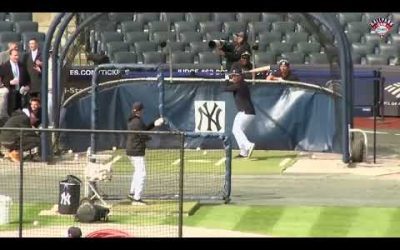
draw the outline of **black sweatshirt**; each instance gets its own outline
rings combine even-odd
[[[243,80],[238,83],[234,83],[225,87],[225,91],[229,91],[234,93],[233,94],[236,106],[239,111],[244,111],[245,114],[248,114],[255,115],[255,110],[251,100],[250,92],[246,82],[245,83]]]
[[[126,152],[128,156],[144,156],[145,154],[146,142],[152,138],[150,136],[141,134],[128,134],[127,139]],[[128,125],[128,130],[139,131],[143,131],[150,130],[154,128],[154,122],[150,123],[149,125],[145,125],[141,118],[141,117],[134,115],[129,118]]]

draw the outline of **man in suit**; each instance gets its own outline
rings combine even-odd
[[[6,51],[0,52],[0,65],[4,64],[5,62],[9,61],[9,52],[13,49],[19,50],[18,49],[18,43],[16,42],[9,42],[8,45],[8,49]]]
[[[30,98],[35,97],[39,97],[39,96],[41,89],[41,78],[42,60],[41,51],[37,48],[39,48],[39,44],[35,38],[31,38],[28,43],[29,47],[29,52],[25,54],[23,60],[23,64],[26,69],[29,76],[30,82],[30,92],[29,94]]]
[[[8,111],[9,117],[16,109],[21,109],[26,106],[28,102],[27,97],[30,88],[29,85],[29,77],[23,65],[19,61],[19,50],[10,50],[10,60],[5,63],[1,67],[0,74],[2,78],[4,86],[8,88],[9,91],[8,96]]]

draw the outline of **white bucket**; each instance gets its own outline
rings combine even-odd
[[[10,215],[10,210],[12,202],[12,200],[10,197],[2,195],[0,195],[0,225],[7,224],[10,222],[10,218],[9,213]]]

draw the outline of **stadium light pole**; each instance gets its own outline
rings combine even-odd
[[[43,59],[42,83],[41,90],[42,114],[41,113],[42,123],[42,127],[47,130],[48,126],[48,76],[49,52],[51,44],[52,39],[55,31],[65,14],[66,13],[59,13],[53,20],[50,26],[46,35],[42,53]],[[48,161],[51,154],[51,149],[49,145],[49,138],[48,133],[41,133],[41,161]]]

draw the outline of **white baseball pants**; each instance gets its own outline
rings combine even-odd
[[[235,117],[233,124],[232,132],[235,138],[240,150],[240,155],[245,156],[247,156],[248,152],[248,150],[252,144],[248,139],[244,132],[248,126],[255,117],[255,115],[247,114],[245,114],[242,110],[240,113],[239,111]]]
[[[130,190],[130,194],[134,194],[134,199],[136,200],[140,200],[143,192],[146,174],[146,169],[144,156],[130,156],[129,158],[134,168]]]

